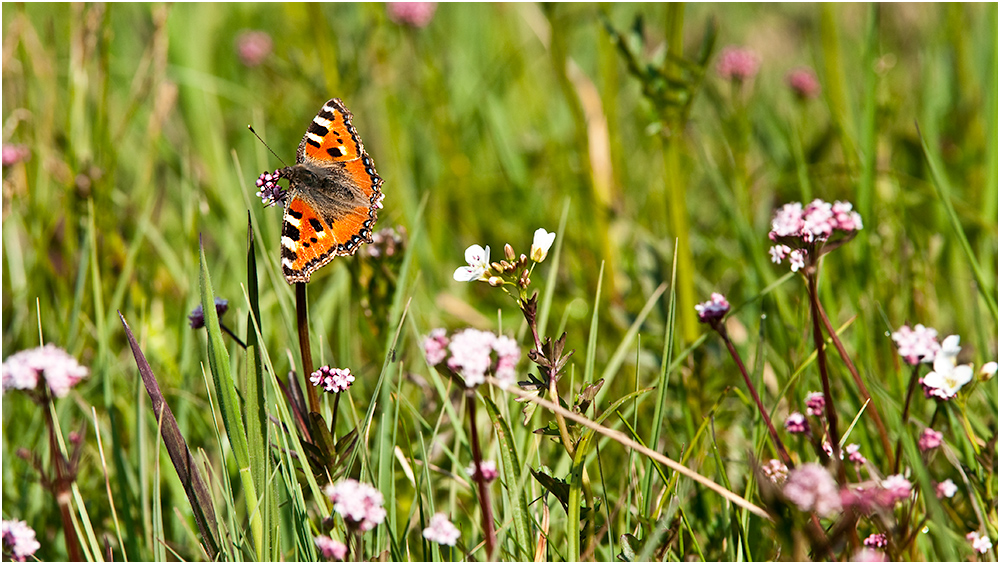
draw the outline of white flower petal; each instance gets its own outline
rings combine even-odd
[[[488,264],[489,260],[489,245],[485,249],[476,243],[465,250],[465,260],[471,267],[480,264]]]
[[[941,355],[952,357],[952,358],[957,357],[961,349],[960,342],[960,337],[957,335],[950,335],[943,340],[941,344],[941,349],[939,353]]]
[[[460,267],[455,270],[453,277],[456,281],[463,282],[468,282],[476,280],[482,275],[482,270],[468,266],[464,267]]]
[[[963,364],[955,367],[951,374],[950,378],[952,382],[954,390],[956,391],[970,381],[974,377],[973,369],[971,364]]]

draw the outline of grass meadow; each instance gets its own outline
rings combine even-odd
[[[988,363],[997,359],[998,19],[997,4],[439,4],[2,4],[3,53],[2,492],[4,558],[115,560],[731,561],[880,559],[944,561],[997,559],[998,385]],[[264,208],[255,193],[257,175],[294,162],[298,142],[325,99],[342,98],[384,184],[374,242],[317,270],[308,284],[287,284],[280,265],[282,206]],[[772,262],[775,210],[816,200],[851,203],[864,225],[812,246],[801,269]],[[47,344],[63,349],[89,372],[72,390],[56,388],[57,363],[27,371],[31,385],[14,385],[15,354]],[[321,365],[350,370],[354,384],[337,394],[313,387],[308,375]],[[919,324],[938,333],[922,333],[929,356],[907,359],[899,331]],[[350,478],[373,487],[364,516],[344,510]],[[17,544],[6,522],[22,521],[36,532],[37,551]],[[694,306],[722,293],[730,306],[707,318]],[[466,261],[472,245],[490,246],[490,263]],[[546,253],[533,238],[539,227],[556,236]],[[202,303],[205,328],[193,329],[188,315]],[[439,512],[458,530],[441,539]],[[485,382],[468,387],[475,357]],[[455,280],[460,266],[475,271],[472,281]],[[211,307],[216,296],[229,300],[227,312]],[[277,157],[247,131],[250,123]]]

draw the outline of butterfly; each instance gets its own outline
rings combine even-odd
[[[280,175],[290,181],[285,204],[281,240],[281,264],[287,283],[308,282],[312,273],[331,261],[334,257],[353,255],[363,242],[372,243],[372,230],[384,197],[381,188],[383,182],[351,121],[353,116],[338,97],[326,102],[309,125],[298,147],[296,165],[280,169]]]

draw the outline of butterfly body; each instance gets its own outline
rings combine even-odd
[[[289,180],[281,238],[281,255],[282,269],[288,283],[308,282],[312,273],[338,256],[353,255],[363,242],[372,242],[371,235],[384,196],[381,190],[382,180],[375,170],[373,161],[365,151],[361,139],[351,122],[352,116],[340,99],[331,99],[323,106],[306,131],[297,151],[297,164],[280,170],[282,176]]]

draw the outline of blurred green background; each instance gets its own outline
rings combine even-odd
[[[328,97],[342,97],[384,182],[385,204],[376,228],[405,226],[413,262],[408,280],[393,279],[393,266],[362,258],[337,259],[314,275],[309,287],[314,354],[360,376],[352,396],[363,411],[385,354],[388,302],[401,284],[414,321],[399,351],[409,373],[400,390],[429,418],[440,412],[440,400],[424,384],[417,340],[432,328],[473,326],[515,333],[524,322],[510,298],[486,285],[452,281],[467,245],[490,245],[496,261],[505,242],[527,254],[535,228],[560,229],[561,260],[535,269],[536,288],[556,277],[547,334],[568,330],[579,382],[592,313],[599,308],[595,362],[610,399],[655,382],[659,370],[668,300],[659,298],[634,340],[625,333],[656,288],[669,279],[678,237],[678,348],[682,351],[700,335],[692,305],[719,290],[741,309],[730,327],[775,405],[819,388],[814,372],[784,399],[777,392],[812,349],[804,287],[795,277],[761,297],[762,290],[788,271],[767,259],[771,210],[789,201],[850,200],[863,215],[865,228],[857,238],[825,259],[821,293],[835,326],[851,322],[842,335],[880,402],[897,418],[908,372],[899,368],[887,331],[916,322],[961,335],[971,363],[997,358],[997,322],[986,301],[997,292],[997,4],[772,5],[528,4],[440,4],[424,27],[393,19],[384,4],[3,4],[3,144],[25,148],[27,157],[3,167],[3,356],[50,341],[67,349],[91,369],[92,377],[57,409],[67,429],[79,427],[95,405],[102,427],[115,426],[117,460],[108,465],[137,521],[149,510],[144,465],[155,429],[115,312],[120,309],[137,333],[191,445],[217,454],[201,372],[205,338],[188,328],[186,316],[198,302],[198,244],[203,241],[216,293],[231,300],[227,324],[244,334],[248,209],[257,235],[263,337],[279,372],[295,368],[294,295],[277,268],[281,210],[260,208],[253,183],[260,172],[282,166],[245,128],[249,123],[288,164],[307,125]],[[673,378],[665,414],[668,454],[692,437],[694,428],[714,405],[719,444],[732,444],[733,464],[742,468],[748,410],[721,344],[711,339],[689,353]],[[16,449],[46,449],[41,416],[26,399],[7,395],[3,403],[3,516],[27,519],[52,543],[39,556],[60,558],[59,516]],[[960,223],[988,287],[981,289],[933,184],[919,134],[941,164]],[[716,53],[730,44],[756,51],[761,64],[755,79],[738,88],[715,72]],[[80,488],[94,495],[93,521],[110,518],[96,446],[85,453]],[[813,67],[822,89],[817,99],[797,100],[785,82],[789,70]],[[995,444],[996,386],[972,409],[983,412],[977,426]],[[641,69],[666,69],[637,79],[610,30],[618,31]],[[846,412],[860,407],[842,366]],[[854,438],[875,446],[868,430]],[[648,399],[637,413],[652,413]]]

